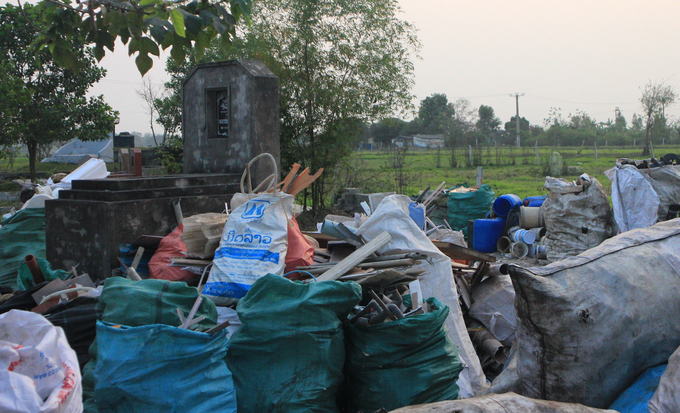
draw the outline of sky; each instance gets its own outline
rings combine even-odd
[[[543,125],[552,107],[559,108],[563,118],[582,110],[598,121],[612,120],[617,106],[630,124],[633,113],[641,114],[639,99],[646,82],[665,83],[680,93],[680,78],[677,73],[680,66],[680,2],[672,0],[649,0],[644,2],[625,0],[548,0],[489,0],[467,1],[437,0],[398,0],[402,10],[399,17],[415,25],[422,48],[414,59],[415,69],[414,104],[435,93],[445,93],[451,102],[464,97],[476,108],[483,104],[493,107],[497,116],[505,123],[515,114],[515,93],[525,94],[519,98],[520,116],[527,118],[531,124]],[[103,94],[107,102],[121,114],[117,131],[150,132],[148,111],[134,91],[141,88],[142,80],[134,65],[134,57],[128,57],[124,45],[118,44],[114,53],[110,53],[100,62],[108,71],[107,77],[91,89],[91,94]],[[156,86],[168,80],[164,70],[166,55],[161,55],[148,75]],[[680,118],[680,102],[666,109],[667,118]]]

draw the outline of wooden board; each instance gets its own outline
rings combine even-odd
[[[330,269],[318,277],[318,281],[322,281],[335,280],[345,274],[357,264],[361,262],[370,255],[391,241],[392,238],[388,232],[384,231],[377,236],[371,241],[355,251]]]
[[[480,252],[450,243],[437,241],[432,241],[435,246],[444,254],[453,259],[477,261],[492,262],[496,262],[496,258],[488,254]]]

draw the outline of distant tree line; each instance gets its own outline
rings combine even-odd
[[[680,143],[680,120],[668,120],[664,109],[675,103],[677,96],[670,86],[649,82],[644,88],[640,99],[642,114],[633,113],[629,123],[619,109],[615,108],[613,119],[598,121],[583,111],[563,116],[560,108],[552,107],[547,118],[540,125],[531,123],[524,117],[520,118],[520,133],[522,146],[558,146],[605,145],[640,145],[645,156],[649,154],[650,145]],[[447,148],[474,146],[515,145],[516,136],[516,116],[504,123],[497,117],[492,107],[484,105],[475,110],[466,99],[449,102],[445,94],[434,94],[421,101],[417,116],[409,122],[396,118],[388,118],[367,126],[361,137],[364,143],[370,140],[378,147],[391,147],[394,139],[400,136],[426,135],[439,134],[444,135]]]

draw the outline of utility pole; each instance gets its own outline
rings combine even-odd
[[[515,96],[516,100],[516,147],[520,147],[520,127],[519,106],[519,97],[526,95],[523,93],[515,93],[508,96],[512,97]]]

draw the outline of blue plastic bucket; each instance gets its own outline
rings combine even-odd
[[[533,244],[536,239],[536,234],[532,231],[527,230],[519,228],[514,230],[509,231],[511,239],[516,242],[523,242],[528,245]]]
[[[525,207],[540,207],[546,199],[548,197],[544,196],[529,196],[531,197],[526,197],[522,202]]]
[[[497,216],[502,217],[506,217],[511,210],[518,208],[522,204],[522,200],[517,195],[513,194],[506,194],[499,197],[494,201],[493,205],[493,209]]]
[[[480,252],[489,253],[496,252],[498,238],[499,240],[505,228],[505,218],[495,218],[493,219],[478,219],[474,221],[473,232],[473,249]]]

